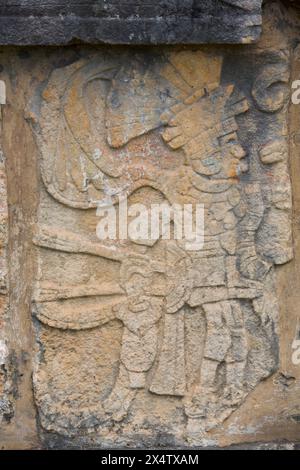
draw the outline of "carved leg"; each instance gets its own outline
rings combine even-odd
[[[244,375],[248,350],[248,347],[242,309],[240,303],[237,301],[230,301],[231,308],[230,311],[228,309],[225,319],[231,334],[231,347],[226,357],[226,385],[223,396],[223,403],[232,409],[233,409],[241,403],[245,397],[247,393],[244,386]]]
[[[150,388],[150,392],[160,395],[184,396],[186,391],[185,362],[184,335],[184,317],[185,313],[183,308],[174,314],[166,313],[164,317],[164,334],[157,368],[153,377]]]
[[[243,390],[244,380],[244,373],[247,351],[246,335],[244,325],[242,311],[238,301],[225,301],[203,305],[206,314],[207,332],[203,361],[202,361],[200,382],[195,387],[191,397],[186,403],[186,413],[188,417],[188,434],[200,437],[208,430],[223,422],[242,401],[247,393]]]
[[[105,412],[112,415],[112,419],[117,422],[121,421],[125,418],[127,414],[133,399],[135,398],[136,391],[131,388],[130,387],[128,372],[127,371],[123,364],[120,364],[120,368],[118,377],[114,387],[111,393],[108,398],[104,401],[103,405]]]
[[[145,388],[146,384],[146,375],[152,366],[154,362],[157,350],[158,326],[154,325],[145,332],[141,333],[131,331],[125,327],[123,335],[121,353],[120,357],[121,361],[119,375],[113,390],[104,405],[106,411],[112,414],[114,421],[121,421],[126,415],[138,389]]]
[[[228,310],[230,303],[226,301],[202,305],[206,316],[206,341],[201,369],[200,382],[194,388],[191,398],[187,401],[185,409],[188,417],[188,434],[195,435],[202,435],[208,429],[215,424],[213,419],[217,405],[218,391],[218,382],[217,377],[222,375],[225,358],[230,347],[231,343],[230,335],[226,324],[224,320],[224,311]]]

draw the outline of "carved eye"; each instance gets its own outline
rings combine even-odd
[[[218,161],[216,155],[215,155],[208,157],[201,160],[204,166],[213,168],[214,167],[217,165],[218,165]]]
[[[199,174],[204,174],[202,175],[210,176],[215,175],[219,173],[221,169],[221,155],[220,153],[216,153],[208,157],[201,159],[195,159],[191,161],[192,167],[195,172]]]

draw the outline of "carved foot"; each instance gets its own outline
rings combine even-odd
[[[136,391],[125,388],[120,390],[119,386],[117,390],[114,389],[109,397],[104,401],[103,406],[106,413],[111,415],[112,420],[118,422],[123,420],[127,415],[131,404],[135,396]]]

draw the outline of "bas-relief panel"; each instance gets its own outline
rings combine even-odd
[[[259,383],[274,373],[278,366],[278,303],[274,281],[275,266],[292,260],[291,219],[291,193],[288,169],[287,112],[289,69],[286,51],[244,53],[230,50],[198,49],[193,50],[127,51],[101,50],[91,53],[69,65],[52,70],[48,78],[36,92],[28,109],[38,149],[41,177],[40,202],[34,240],[37,252],[38,270],[32,305],[36,339],[36,358],[34,376],[34,391],[42,428],[66,436],[90,436],[112,443],[130,442],[137,434],[145,440],[154,434],[172,436],[174,442],[200,444],[233,413],[239,408]],[[152,241],[117,240],[101,241],[96,237],[96,206],[109,202],[116,205],[125,195],[131,203],[203,204],[205,215],[204,247],[196,252],[187,250],[184,241],[159,239]]]

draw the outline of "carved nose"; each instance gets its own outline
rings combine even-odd
[[[237,169],[237,175],[240,175],[248,172],[249,170],[249,166],[247,162],[243,160],[243,161],[238,164]]]
[[[244,158],[247,154],[247,153],[243,148],[241,145],[236,145],[232,148],[232,152],[233,156],[239,159],[240,159]]]

